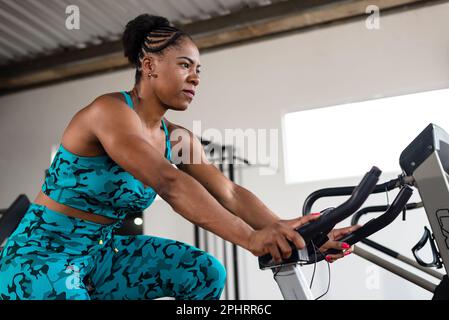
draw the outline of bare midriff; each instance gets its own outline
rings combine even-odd
[[[62,213],[68,216],[93,222],[103,224],[110,224],[116,222],[117,220],[112,219],[102,216],[73,208],[57,202],[52,199],[45,194],[41,190],[38,195],[34,201],[34,203],[42,205],[46,207],[51,210]]]

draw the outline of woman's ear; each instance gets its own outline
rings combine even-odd
[[[155,60],[153,57],[149,56],[145,56],[142,61],[142,71],[144,75],[149,73],[151,74],[155,72]]]

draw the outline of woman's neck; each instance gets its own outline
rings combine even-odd
[[[134,103],[135,109],[146,129],[153,130],[158,130],[161,125],[161,120],[167,110],[161,103],[158,97],[155,95],[153,90],[147,86],[142,86],[141,82],[135,86],[130,93]]]

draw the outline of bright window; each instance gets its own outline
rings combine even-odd
[[[388,98],[379,99],[285,114],[283,121],[284,152],[286,183],[293,183],[335,179],[351,177],[360,177],[374,165],[378,166],[383,172],[395,172],[400,173],[399,158],[401,151],[430,123],[434,123],[449,132],[449,89],[444,89]]]

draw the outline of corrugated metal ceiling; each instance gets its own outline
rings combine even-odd
[[[0,65],[31,59],[74,48],[83,48],[88,46],[119,39],[127,22],[143,12],[167,17],[171,22],[181,25],[225,15],[238,11],[245,7],[254,7],[267,5],[285,0],[120,0],[0,0]],[[70,5],[77,5],[80,12],[80,30],[70,30],[66,28],[66,20],[69,16],[65,9]]]

